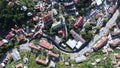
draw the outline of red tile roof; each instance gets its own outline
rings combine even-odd
[[[35,49],[36,50],[40,50],[40,47],[38,47],[33,44],[29,44],[29,47]]]
[[[44,60],[40,59],[37,57],[36,60],[36,62],[46,65],[49,63]]]
[[[5,37],[5,38],[9,39],[15,35],[11,32],[9,32]]]
[[[116,59],[120,59],[120,54],[116,55],[115,56]]]
[[[43,14],[42,21],[42,22],[46,22],[52,19],[51,17],[51,13],[49,12],[48,14],[44,15]]]
[[[78,21],[77,19],[74,25],[75,28],[78,28],[82,23],[84,19],[81,15],[78,19]]]
[[[50,51],[47,53],[51,56],[58,58],[59,56],[59,54],[56,54]]]
[[[93,47],[94,50],[98,50],[99,49],[108,41],[108,37],[102,37],[102,39],[96,43]]]
[[[47,49],[53,49],[53,45],[52,45],[46,41],[44,40],[40,40],[40,43],[39,41],[40,46],[41,46]]]
[[[33,17],[33,21],[38,21],[39,17],[38,16],[34,16],[36,17]]]
[[[120,45],[120,39],[118,38],[115,39],[110,42],[110,46],[112,47],[116,47],[116,46]]]
[[[13,5],[14,7],[14,3],[12,2],[8,2],[8,6],[12,7]]]
[[[1,46],[5,43],[3,41],[0,41],[0,46]]]
[[[63,36],[61,37],[66,37],[66,31],[65,30],[61,30],[57,32]]]

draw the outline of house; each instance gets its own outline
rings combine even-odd
[[[115,61],[110,62],[113,64],[111,65],[117,65],[117,62]]]
[[[0,46],[1,46],[5,43],[3,41],[0,41]]]
[[[116,55],[115,56],[116,59],[120,59],[120,54],[118,54]]]
[[[108,38],[109,37],[102,37],[93,47],[93,48],[95,51],[99,49],[105,45],[106,42],[107,44]]]
[[[5,63],[1,63],[0,66],[0,68],[5,68],[6,64],[5,66]]]
[[[36,50],[40,50],[41,48],[37,46],[33,45],[35,44],[30,43],[28,46],[31,48],[35,49]]]
[[[14,3],[10,1],[9,3],[8,1],[8,6],[13,7],[14,5]]]
[[[5,43],[8,43],[9,41],[5,39],[3,39],[1,40]]]
[[[0,68],[4,68],[3,67],[0,63]]]
[[[17,61],[21,59],[20,55],[17,49],[13,49],[11,54],[14,61]]]
[[[77,4],[81,1],[79,0],[74,0],[74,3]]]
[[[96,19],[98,19],[98,18],[103,16],[103,14],[99,13],[98,12],[95,16]]]
[[[14,67],[17,68],[23,68],[23,65],[22,64],[18,64]]]
[[[5,39],[10,39],[16,35],[12,33],[14,32],[10,31],[5,37]]]
[[[22,6],[21,9],[23,11],[27,11],[29,9],[25,6]]]
[[[84,17],[80,16],[76,21],[74,25],[75,28],[77,28],[81,25],[83,24]]]
[[[52,20],[51,16],[51,12],[46,13],[48,14],[43,14],[42,19],[41,17],[42,21],[42,22],[46,23],[51,20]]]
[[[34,16],[33,19],[33,21],[38,21],[39,19],[39,17],[38,16]]]
[[[57,15],[58,13],[56,9],[52,9],[53,15]]]
[[[59,21],[57,22],[52,24],[52,29],[55,30],[56,30],[62,27],[63,23],[62,25],[61,21]]]
[[[39,45],[45,48],[50,50],[53,49],[53,45],[52,45],[48,42],[44,40],[40,40]]]
[[[28,12],[27,15],[28,17],[29,15],[29,17],[33,15],[33,13],[32,12]]]
[[[108,9],[108,12],[111,14],[113,14],[116,10],[118,8],[118,4],[116,2],[116,4]]]
[[[49,63],[50,68],[55,68],[55,66],[56,66],[54,61],[50,61],[50,65]]]
[[[102,0],[95,0],[98,6],[102,4]]]
[[[44,65],[47,65],[48,63],[49,62],[45,62],[47,61],[40,59],[38,56],[36,59],[36,62],[40,63]]]
[[[66,36],[66,31],[64,30],[60,30],[59,29],[58,34],[62,35],[63,38],[67,37]]]
[[[4,39],[0,41],[0,46],[5,45],[3,44],[8,43],[8,40]]]
[[[117,30],[113,32],[112,35],[112,36],[116,36],[120,35],[120,30]]]
[[[59,57],[59,54],[56,54],[50,51],[48,53],[49,55],[54,57],[57,58]]]
[[[120,39],[118,38],[115,39],[110,41],[110,43],[109,43],[111,47],[118,47],[116,46],[120,45]]]
[[[87,59],[83,54],[82,56],[76,57],[75,60],[76,63],[80,63],[86,60]]]
[[[78,34],[72,29],[71,31],[70,29],[70,34],[72,34],[72,37],[77,41],[79,41],[83,43],[83,45],[86,41]]]

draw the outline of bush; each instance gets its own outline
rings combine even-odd
[[[92,30],[92,25],[88,24],[86,24],[84,28],[85,28],[85,32],[86,31]]]
[[[108,20],[108,18],[105,18],[103,21],[103,27],[107,24]]]
[[[117,20],[120,20],[120,13],[117,17]]]

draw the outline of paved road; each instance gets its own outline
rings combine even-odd
[[[87,46],[76,54],[81,55],[90,50],[92,47],[96,42],[96,40],[97,40],[105,34],[108,29],[108,28],[111,24],[115,23],[116,20],[118,15],[119,15],[120,11],[119,13],[120,8],[117,10],[116,11],[112,17],[108,22],[105,27],[101,29],[99,34],[97,34],[94,38],[88,45],[89,46]]]

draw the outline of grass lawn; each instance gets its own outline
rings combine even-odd
[[[22,63],[24,67],[24,65],[28,66],[28,68],[48,68],[36,63],[35,61],[36,57],[35,54],[31,53],[33,52],[26,51],[22,51],[20,52],[21,58],[22,59],[16,62],[15,63],[12,59],[8,61],[8,63],[6,67],[7,68],[13,68],[11,67],[21,63]],[[25,55],[28,59],[28,63],[26,64],[23,63],[23,58]]]

